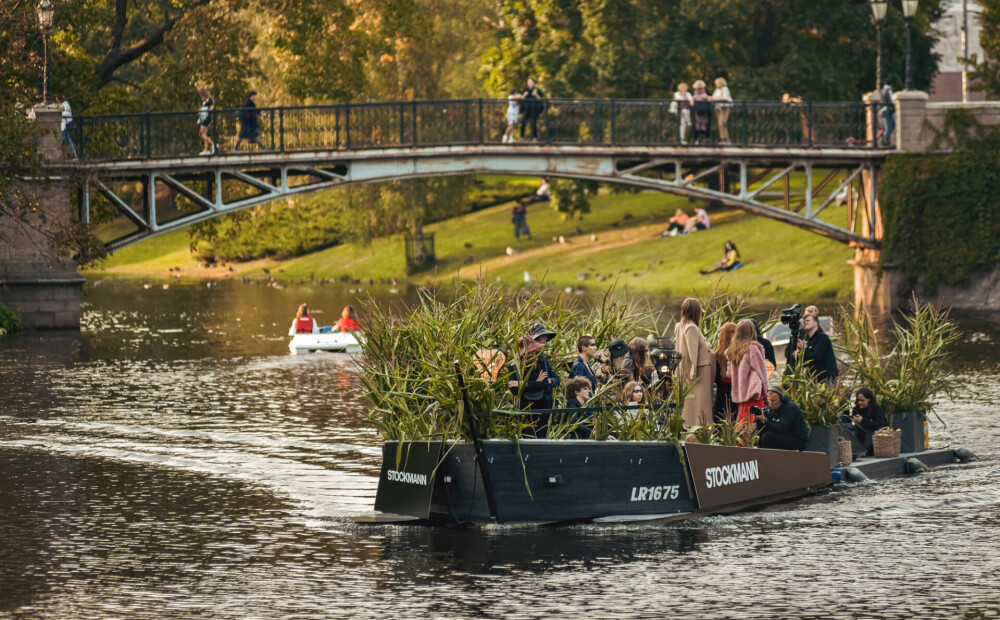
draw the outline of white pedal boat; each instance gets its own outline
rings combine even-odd
[[[316,351],[328,351],[352,353],[360,352],[363,339],[359,342],[360,337],[348,332],[315,333],[295,334],[290,342],[289,347],[292,354],[300,355]]]

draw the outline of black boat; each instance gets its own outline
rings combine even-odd
[[[378,512],[437,522],[484,523],[657,520],[672,520],[700,514],[730,512],[810,494],[833,483],[826,454],[671,442],[522,439],[481,441],[478,446],[463,442],[387,442],[383,447],[383,462],[375,504]]]

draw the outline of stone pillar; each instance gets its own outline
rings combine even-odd
[[[24,327],[28,329],[79,329],[81,290],[84,280],[78,275],[76,263],[68,256],[65,248],[52,247],[46,231],[70,224],[71,214],[70,189],[65,178],[56,177],[48,187],[26,184],[23,189],[37,199],[42,216],[26,222],[15,222],[9,217],[0,218],[0,301],[19,311]],[[62,107],[52,105],[35,107],[36,119],[43,131],[37,142],[38,152],[52,164],[58,164],[62,158],[62,142],[60,132]]]
[[[922,153],[927,151],[928,145],[928,138],[925,126],[927,115],[928,94],[921,91],[904,91],[895,94],[896,110],[896,143],[898,149],[912,153]]]
[[[856,305],[865,307],[874,313],[884,313],[893,311],[895,297],[895,291],[891,268],[883,269],[880,263],[881,251],[856,246],[856,254],[854,259],[848,261],[854,268],[854,301]]]

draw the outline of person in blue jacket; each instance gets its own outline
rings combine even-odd
[[[559,386],[560,381],[547,358],[541,350],[556,334],[539,322],[531,326],[528,336],[519,339],[519,348],[521,355],[521,364],[524,374],[523,381],[520,375],[516,364],[513,365],[509,388],[517,400],[519,410],[545,410],[553,408],[553,389]],[[547,416],[538,415],[534,416],[526,416],[526,422],[534,425],[536,437],[545,437],[548,424]]]
[[[583,377],[589,380],[592,388],[597,385],[596,377],[590,366],[590,361],[597,352],[596,340],[592,336],[586,335],[579,338],[577,343],[578,355],[571,368],[569,378],[579,377]]]

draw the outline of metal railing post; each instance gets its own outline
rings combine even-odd
[[[811,101],[807,103],[807,116],[808,138],[808,145],[810,148],[813,147],[814,130],[813,121],[812,103]]]
[[[284,152],[286,147],[284,131],[284,107],[279,109],[279,132],[280,148],[280,152]],[[273,146],[273,140],[272,142],[272,148]],[[273,120],[272,123],[273,126]]]
[[[143,130],[145,147],[144,154],[147,159],[151,159],[151,116],[147,111],[144,115],[144,126]]]
[[[613,97],[610,101],[610,144],[615,146],[616,142],[616,109],[615,100]]]
[[[214,110],[210,110],[210,117],[212,121],[212,138],[214,145],[214,149],[217,153],[220,147],[219,143],[218,134],[219,117]]]
[[[275,147],[275,118],[274,109],[272,109],[269,114],[270,138],[270,147],[273,151]]]
[[[399,104],[399,126],[400,130],[399,145],[402,146],[405,142],[405,105],[402,101]]]
[[[345,119],[344,127],[345,129],[345,149],[350,149],[350,103],[345,103],[344,109]]]
[[[743,142],[744,146],[748,146],[750,143],[749,137],[748,106],[748,102],[745,100],[741,102],[743,110]]]
[[[478,131],[479,137],[478,144],[484,144],[484,134],[483,111],[483,99],[479,97],[478,102]]]
[[[465,135],[464,140],[465,144],[470,142],[469,132],[470,126],[470,108],[468,100],[463,102],[464,112]]]
[[[416,101],[412,101],[411,105],[412,113],[412,144],[414,147],[417,146],[418,137],[417,126],[417,106]]]

